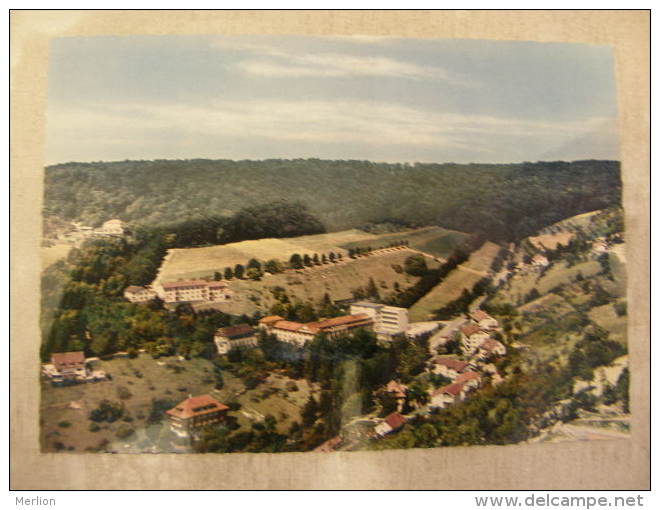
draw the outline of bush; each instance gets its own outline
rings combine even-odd
[[[116,436],[121,439],[122,439],[126,438],[130,436],[134,433],[134,429],[128,425],[123,424],[117,429],[116,434]]]
[[[100,430],[100,426],[97,423],[93,422],[92,422],[89,427],[89,431],[92,432],[96,432]]]
[[[106,421],[110,423],[114,422],[122,416],[124,412],[123,404],[119,403],[114,403],[108,400],[103,400],[98,407],[91,411],[89,416],[90,420],[97,422]]]
[[[71,426],[71,423],[68,421],[62,421],[58,423],[58,426],[62,428],[67,428]]]
[[[286,385],[286,390],[289,392],[295,392],[299,389],[296,383],[292,381],[288,381]]]
[[[125,387],[123,386],[118,386],[117,389],[117,394],[120,400],[127,400],[131,398],[132,396],[131,392]]]

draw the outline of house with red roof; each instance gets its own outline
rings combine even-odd
[[[498,328],[499,324],[497,320],[491,316],[486,312],[482,310],[476,310],[469,314],[471,321],[483,330],[493,330]]]
[[[464,384],[466,388],[471,389],[476,389],[480,387],[482,378],[478,372],[474,371],[468,371],[458,375],[454,381],[455,383],[459,383]]]
[[[179,436],[183,437],[190,436],[202,428],[211,425],[218,423],[224,420],[229,407],[221,403],[206,393],[205,395],[191,396],[178,404],[173,408],[166,411],[169,421],[171,430]]]
[[[430,395],[429,407],[434,408],[443,408],[452,405],[457,402],[463,401],[465,399],[469,389],[464,382],[454,382],[430,392],[429,397]]]
[[[490,337],[490,333],[484,330],[476,324],[472,323],[462,327],[460,330],[461,340],[461,345],[462,349],[465,354],[470,354],[474,353],[484,340]]]
[[[438,374],[453,380],[460,374],[471,369],[471,365],[467,361],[463,361],[458,359],[444,356],[437,356],[430,361],[431,370],[434,374]]]
[[[478,348],[478,357],[483,360],[487,360],[498,356],[502,356],[506,355],[506,347],[500,342],[492,338],[488,338],[481,343]]]
[[[84,351],[75,351],[74,352],[52,353],[51,356],[51,364],[54,369],[54,376],[69,380],[76,379],[84,380],[87,374]]]
[[[389,415],[380,423],[374,428],[374,432],[377,437],[381,437],[388,434],[398,430],[402,428],[406,424],[406,419],[398,412],[394,412]]]

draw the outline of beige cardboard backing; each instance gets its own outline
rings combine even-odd
[[[650,487],[649,315],[650,257],[649,55],[650,13],[645,11],[195,11],[16,11],[11,14],[11,395],[11,488],[16,489],[366,489],[642,489]],[[615,53],[628,244],[630,343],[633,423],[631,440],[526,445],[320,454],[144,455],[40,454],[38,436],[38,348],[40,343],[38,325],[40,209],[42,197],[44,118],[49,39],[58,36],[151,34],[237,34],[241,33],[344,35],[358,34],[434,38],[447,37],[544,41],[566,41],[613,45]]]

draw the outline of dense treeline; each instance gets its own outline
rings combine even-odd
[[[245,207],[229,217],[213,216],[185,221],[166,226],[160,229],[169,233],[171,245],[178,248],[190,247],[211,244],[220,244],[272,237],[282,238],[324,233],[325,229],[322,223],[308,211],[307,207],[299,201],[289,203],[281,201],[276,201],[257,206]]]
[[[481,232],[494,241],[516,240],[532,234],[540,228],[579,213],[619,205],[621,200],[620,164],[615,161],[548,162],[492,165],[480,164],[392,164],[341,160],[298,159],[254,161],[207,160],[173,160],[73,163],[51,166],[46,169],[45,214],[96,226],[113,216],[134,224],[160,226],[185,221],[202,220],[202,225],[230,216],[246,205],[258,206],[277,200],[296,202],[302,200],[330,231],[351,228],[367,223],[386,221],[441,226],[465,232]],[[255,235],[270,235],[261,229],[271,224],[264,222],[236,223],[237,228],[254,229]],[[301,223],[315,231],[318,226],[301,217]],[[217,237],[219,227],[233,233],[219,222],[213,226]]]

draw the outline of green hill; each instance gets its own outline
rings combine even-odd
[[[394,164],[341,160],[298,159],[292,160],[237,161],[223,160],[175,160],[69,163],[47,167],[45,171],[45,215],[79,221],[94,227],[111,218],[119,218],[130,223],[157,226],[210,218],[226,217],[247,206],[258,206],[279,200],[304,203],[329,231],[345,230],[373,223],[391,222],[411,226],[434,225],[462,232],[482,232],[493,241],[521,239],[546,226],[573,215],[619,205],[621,198],[620,164],[615,161],[546,162],[514,164]]]

